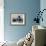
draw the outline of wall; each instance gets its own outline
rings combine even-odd
[[[4,39],[8,41],[17,41],[21,38],[25,36],[30,30],[31,32],[32,26],[32,24],[36,24],[33,22],[34,17],[38,16],[34,13],[37,12],[40,10],[40,0],[4,0]],[[12,26],[10,23],[10,14],[12,13],[24,13],[26,17],[26,24],[23,26]]]
[[[46,11],[44,11],[42,16],[44,20],[43,19],[43,23],[41,20],[40,25],[41,25],[46,27]],[[46,9],[46,0],[41,0],[40,3],[40,7],[41,11],[44,9]]]

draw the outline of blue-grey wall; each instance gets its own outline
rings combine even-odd
[[[33,23],[34,24],[33,20],[35,16],[36,17],[38,15],[34,14],[39,11],[40,7],[40,0],[4,0],[4,36],[5,40],[10,41],[17,41],[21,38],[25,36],[29,31],[31,31]],[[26,24],[23,26],[12,26],[10,23],[10,14],[12,13],[24,13],[26,17]]]
[[[43,16],[43,21],[44,22],[40,21],[40,25],[45,26],[46,28],[46,10],[43,12],[42,18]],[[46,9],[46,4],[46,0],[41,0],[40,3],[40,10],[43,11],[41,10]]]

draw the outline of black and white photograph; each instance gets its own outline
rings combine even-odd
[[[24,25],[25,23],[25,14],[11,14],[11,24],[14,25]]]

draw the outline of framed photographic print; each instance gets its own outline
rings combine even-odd
[[[11,14],[11,24],[14,25],[24,25],[25,23],[25,14]]]

